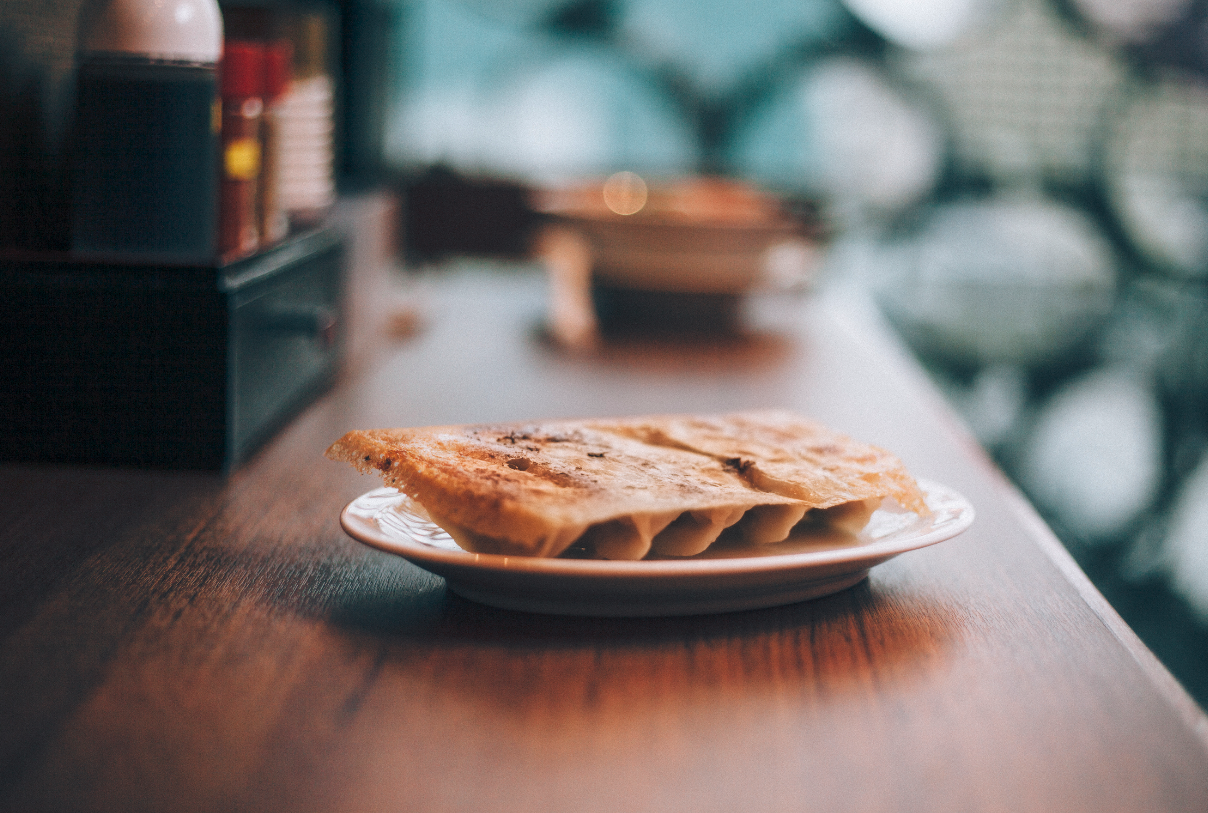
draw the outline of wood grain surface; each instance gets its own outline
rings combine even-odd
[[[541,340],[542,280],[530,274],[461,273],[428,280],[420,304],[426,329],[406,342],[385,346],[230,477],[196,473],[6,466],[0,476],[0,809],[59,811],[803,811],[1208,811],[1208,726],[1202,713],[1111,611],[902,356],[860,313],[813,300],[753,303],[751,339],[733,344],[614,346],[588,357],[565,354]],[[540,616],[485,608],[451,595],[442,581],[400,559],[353,542],[337,526],[341,506],[378,484],[322,457],[325,446],[349,428],[748,407],[790,407],[899,453],[916,474],[953,486],[974,502],[979,518],[963,536],[876,567],[867,581],[831,597],[774,609],[712,616],[622,620]]]

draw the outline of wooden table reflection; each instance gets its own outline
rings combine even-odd
[[[467,272],[426,280],[420,335],[382,348],[232,476],[9,465],[1,468],[0,549],[0,807],[18,810],[152,810],[731,811],[735,810],[998,811],[1208,811],[1208,720],[1093,589],[1051,535],[957,424],[905,355],[859,310],[832,299],[763,301],[747,317],[756,337],[737,344],[615,346],[587,356],[562,353],[540,337],[544,284],[535,274]],[[955,487],[975,503],[979,519],[962,537],[882,564],[865,583],[825,599],[761,611],[686,618],[600,619],[537,616],[486,608],[450,595],[439,578],[346,538],[336,523],[341,506],[377,483],[321,456],[327,444],[351,427],[767,407],[790,407],[899,453],[917,474]]]

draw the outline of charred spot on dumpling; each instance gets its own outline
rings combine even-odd
[[[505,465],[513,470],[522,471],[527,471],[530,467],[532,463],[528,458],[520,457],[507,459]]]
[[[533,441],[533,432],[526,429],[511,429],[499,437],[498,442],[514,445],[522,441]]]
[[[746,473],[754,464],[754,461],[744,459],[740,457],[734,457],[725,459],[723,462],[726,467],[740,474]]]

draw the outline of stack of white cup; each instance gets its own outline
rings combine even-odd
[[[334,88],[332,79],[324,69],[321,43],[325,36],[323,23],[319,18],[302,22],[302,41],[295,45],[301,52],[292,81],[275,112],[279,135],[279,192],[282,206],[295,224],[305,225],[319,220],[335,201],[334,162]]]

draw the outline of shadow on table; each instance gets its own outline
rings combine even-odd
[[[369,634],[401,649],[399,654],[433,661],[430,666],[451,681],[467,681],[466,690],[480,689],[481,674],[488,674],[502,697],[533,692],[553,674],[572,683],[631,684],[636,680],[658,681],[666,689],[680,682],[695,689],[714,684],[808,683],[834,691],[903,679],[946,655],[963,634],[961,615],[956,609],[868,580],[837,594],[805,602],[754,611],[678,617],[606,618],[542,615],[491,608],[461,598],[445,590],[443,581],[433,577],[422,589],[390,593],[360,592],[333,609],[331,620],[341,627]]]

